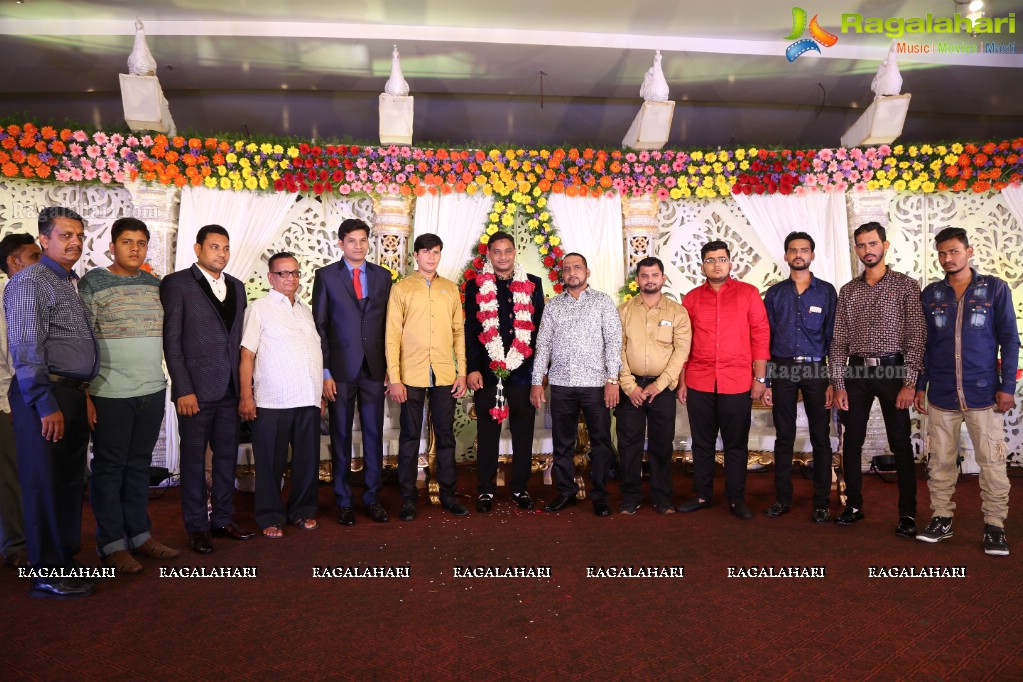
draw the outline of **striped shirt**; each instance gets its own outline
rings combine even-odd
[[[17,273],[9,282],[4,292],[4,308],[8,331],[8,341],[17,383],[27,405],[33,407],[41,417],[56,413],[59,408],[53,395],[49,374],[87,381],[95,377],[99,369],[99,350],[91,329],[89,315],[76,288],[77,274],[68,271],[44,254],[37,263]]]

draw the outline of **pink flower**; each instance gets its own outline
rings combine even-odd
[[[650,152],[650,158],[654,159],[652,160],[658,161],[662,159],[662,157],[668,158],[664,155],[663,156],[661,151],[654,150],[656,151]]]
[[[399,150],[397,146],[395,145],[391,145],[387,148],[387,152],[386,152],[388,156],[395,156],[398,154]]]
[[[119,133],[115,133],[110,136],[110,143],[116,146],[120,146],[124,141],[124,137]]]
[[[108,157],[112,157],[116,155],[117,151],[117,146],[113,144],[108,144],[104,146],[103,151],[104,155]]]
[[[663,163],[658,167],[658,171],[662,174],[666,174],[669,172],[670,168],[668,164],[664,163]]]
[[[109,184],[112,180],[112,176],[107,171],[103,171],[99,173],[99,178],[101,182],[105,184]]]
[[[412,157],[412,149],[407,146],[403,146],[400,150],[400,155],[402,158],[407,159]]]
[[[122,167],[123,172],[128,176],[137,170],[134,165],[129,163],[125,163]]]
[[[645,193],[638,187],[634,187],[632,190],[632,195],[636,197],[641,196]]]
[[[399,184],[395,183],[390,183],[387,187],[388,193],[395,194],[400,194],[400,188]]]
[[[383,194],[387,193],[387,184],[379,183],[374,186],[374,191],[379,194]]]
[[[407,180],[407,176],[403,173],[399,173],[394,178],[395,182],[399,184],[403,184]]]
[[[820,185],[827,185],[829,181],[829,176],[825,173],[819,173],[816,175],[817,183]]]
[[[852,170],[848,175],[848,180],[854,182],[858,181],[861,176],[860,172],[857,170]]]
[[[79,168],[75,168],[70,171],[71,179],[74,181],[81,181],[84,176],[83,171]]]
[[[866,158],[861,158],[856,160],[855,165],[857,169],[861,170],[865,170],[868,166],[869,162]]]
[[[831,191],[840,192],[845,192],[848,188],[848,184],[843,180],[836,182],[833,186],[829,188]]]
[[[646,163],[650,158],[650,154],[646,151],[642,151],[638,156],[639,161]]]
[[[421,160],[424,158],[424,154],[423,150],[419,148],[415,148],[412,152],[412,158],[416,160]]]
[[[71,174],[71,170],[64,169],[56,171],[55,175],[56,179],[61,182],[67,182],[72,179]]]
[[[81,156],[83,152],[83,149],[81,145],[77,143],[71,143],[68,148],[72,156],[75,157]]]
[[[625,156],[625,160],[629,163],[631,163],[635,162],[637,158],[636,154],[632,152],[628,152]]]
[[[872,170],[865,170],[861,175],[862,180],[867,181],[871,180],[874,174]]]
[[[338,194],[346,195],[351,192],[351,187],[347,184],[342,184],[337,187]]]
[[[874,158],[870,164],[871,168],[876,169],[880,169],[883,164],[883,160],[880,158]]]
[[[122,147],[120,150],[119,155],[123,158],[127,158],[130,153],[131,155],[131,149],[127,147]]]
[[[412,164],[406,164],[404,168],[405,172],[409,174],[411,174],[415,172],[415,166]]]
[[[816,156],[813,160],[812,165],[814,171],[819,172],[824,169],[824,161]]]
[[[664,177],[663,183],[668,189],[675,187],[677,183],[675,177],[671,176]]]
[[[685,168],[685,164],[683,160],[679,157],[680,158],[676,158],[671,167],[673,171],[678,172],[682,172]]]
[[[83,158],[80,162],[81,167],[84,169],[89,169],[93,168],[93,162],[87,158]]]
[[[883,144],[877,150],[880,155],[885,156],[889,156],[891,153],[891,147],[887,144]]]
[[[118,170],[118,171],[114,173],[114,179],[116,183],[123,184],[127,181],[127,177],[123,171]]]
[[[363,169],[367,167],[368,163],[367,159],[365,157],[361,157],[357,159],[355,164],[358,168]]]
[[[345,178],[347,182],[352,182],[356,179],[356,175],[355,171],[351,170],[347,170],[345,174]]]
[[[362,170],[358,172],[358,177],[360,181],[365,182],[369,179],[369,175],[367,171],[366,170]]]
[[[852,159],[859,159],[863,157],[864,153],[860,148],[856,147],[850,151],[850,155]]]
[[[372,173],[372,178],[373,182],[377,183],[381,183],[383,179],[383,174],[378,171],[376,171]]]
[[[846,159],[848,154],[847,149],[843,148],[836,149],[835,155],[837,159],[842,160]]]
[[[829,173],[833,173],[837,171],[838,169],[838,162],[836,161],[832,161],[827,165],[827,170]]]
[[[819,159],[825,162],[830,161],[833,155],[832,151],[826,148],[818,151],[815,159]]]
[[[107,164],[106,159],[101,157],[97,159],[95,163],[95,167],[99,170],[105,169]]]
[[[139,145],[139,141],[137,137],[132,135],[127,138],[126,143],[129,147],[134,147]]]
[[[808,173],[803,180],[803,184],[809,187],[815,187],[818,181],[816,174]]]
[[[89,140],[89,136],[82,130],[78,130],[73,133],[73,138],[78,142],[85,142]]]
[[[657,189],[657,197],[660,202],[666,200],[671,196],[668,190],[664,188]]]
[[[152,147],[154,143],[153,137],[147,134],[141,138],[141,145],[144,147]]]
[[[794,193],[797,196],[803,196],[810,191],[807,187],[799,186],[795,188]]]
[[[100,145],[104,145],[108,143],[109,138],[105,133],[101,131],[97,131],[93,136],[93,140]]]
[[[120,166],[119,162],[115,159],[111,159],[106,162],[106,166],[109,171],[113,172],[118,170]]]
[[[871,147],[866,149],[865,155],[867,159],[874,159],[877,155],[877,148]]]
[[[865,191],[867,188],[866,183],[860,182],[854,186],[854,190],[857,191]]]
[[[854,166],[853,162],[847,159],[842,161],[840,165],[844,171],[850,171]]]
[[[92,168],[87,168],[84,173],[84,180],[92,180],[96,178],[97,174],[96,170]]]
[[[86,154],[91,158],[96,158],[100,155],[101,151],[99,145],[89,145],[86,149]]]
[[[621,177],[617,177],[612,181],[612,185],[620,194],[624,190],[625,186],[624,182]]]

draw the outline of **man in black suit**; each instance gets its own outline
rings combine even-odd
[[[187,269],[168,275],[161,284],[160,295],[164,310],[164,354],[171,380],[172,396],[176,403],[180,438],[180,460],[183,516],[192,549],[201,554],[213,552],[212,536],[244,540],[254,536],[253,532],[240,529],[233,522],[233,495],[239,431],[238,405],[240,392],[239,373],[240,343],[247,297],[242,282],[223,272],[230,257],[229,235],[224,227],[208,224],[199,230],[194,248],[198,262]],[[207,489],[205,477],[205,455],[208,444],[212,450],[212,517],[207,511]]]
[[[349,482],[353,442],[352,436],[355,411],[357,404],[362,428],[365,487],[362,498],[366,515],[375,522],[388,522],[388,515],[378,500],[383,459],[382,439],[386,366],[384,347],[385,316],[391,287],[391,271],[367,261],[370,229],[363,220],[347,219],[339,227],[339,243],[344,259],[316,270],[312,295],[313,314],[322,343],[324,372],[323,392],[329,403],[331,446],[335,494],[339,509],[338,522],[343,525],[354,525],[355,521],[351,487]]]

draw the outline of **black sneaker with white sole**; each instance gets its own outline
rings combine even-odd
[[[926,528],[916,534],[916,539],[922,541],[932,543],[936,543],[948,538],[952,537],[952,518],[946,517],[934,516]]]
[[[985,524],[984,531],[984,550],[987,555],[1004,556],[1009,554],[1009,550],[1004,529],[990,524]]]

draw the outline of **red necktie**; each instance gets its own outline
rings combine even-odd
[[[357,299],[361,300],[363,296],[360,274],[360,268],[353,268],[353,283],[355,294]]]

